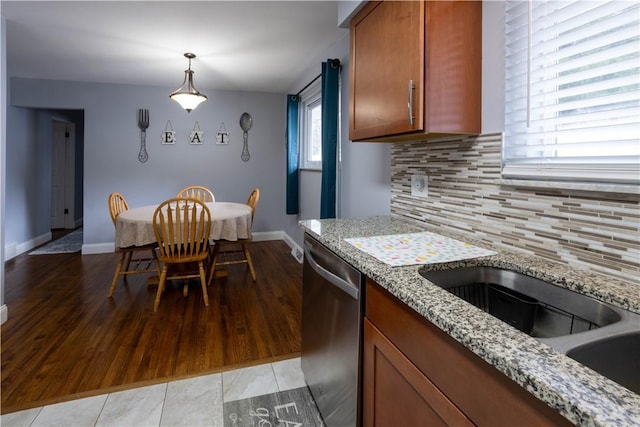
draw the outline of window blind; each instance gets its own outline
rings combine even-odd
[[[507,178],[542,179],[628,183],[640,183],[640,3],[626,0],[604,1],[507,1],[505,25],[505,129],[503,151],[503,176]]]

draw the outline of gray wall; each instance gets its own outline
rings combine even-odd
[[[484,1],[483,6],[483,24],[482,33],[483,41],[482,64],[482,133],[501,133],[504,129],[504,85],[505,65],[504,20],[505,6],[503,1]]]
[[[347,34],[317,58],[317,65],[306,70],[289,89],[288,93],[296,93],[321,72],[321,63],[329,58],[339,58],[342,64],[341,85],[341,119],[340,148],[341,154],[338,217],[359,217],[375,215],[388,215],[390,211],[390,145],[374,143],[354,143],[349,140],[349,35]],[[285,230],[300,246],[303,235],[297,224],[298,219],[319,218],[319,205],[321,173],[315,171],[302,171],[300,179],[300,215],[287,215]]]
[[[4,302],[4,282],[5,236],[5,227],[4,223],[5,211],[5,165],[6,129],[7,92],[6,75],[6,28],[4,16],[0,16],[0,323],[3,323],[7,317],[7,308]]]
[[[80,111],[59,111],[9,107],[7,113],[10,131],[7,137],[6,155],[9,160],[3,169],[6,180],[6,198],[12,202],[5,205],[5,214],[7,219],[14,218],[5,231],[5,243],[11,248],[6,255],[10,257],[40,241],[49,239],[50,235],[51,173],[52,168],[51,159],[52,149],[51,145],[52,123],[54,119],[76,123],[76,181],[75,221],[82,223],[82,144],[82,115]]]
[[[218,200],[244,202],[253,187],[262,188],[254,226],[255,231],[282,231],[284,214],[284,96],[276,94],[202,90],[210,99],[189,115],[167,96],[174,88],[150,87],[39,80],[14,78],[10,80],[11,86],[10,111],[16,111],[18,107],[84,110],[84,192],[83,197],[84,249],[93,245],[104,245],[113,242],[114,233],[107,207],[107,196],[113,191],[123,192],[131,207],[155,203],[174,196],[184,185],[199,184],[211,187]],[[137,158],[140,141],[140,131],[137,126],[137,108],[149,108],[151,125],[147,131],[148,163],[140,163]],[[26,143],[35,138],[33,134],[34,118],[30,117],[8,125],[7,134],[18,143]],[[249,134],[250,161],[245,163],[240,158],[243,137],[237,121],[244,110],[253,115],[254,122]],[[169,121],[177,134],[176,145],[161,145],[160,136]],[[187,138],[197,122],[205,134],[205,143],[201,145],[188,145]],[[215,145],[215,134],[223,121],[231,139],[229,146]],[[21,227],[24,218],[7,213],[6,228]],[[28,209],[37,215],[48,216],[48,206],[35,210],[39,202],[33,201]],[[29,193],[30,177],[25,175],[22,182],[9,183],[11,187],[22,187]],[[22,239],[31,239],[33,235],[25,234]],[[30,155],[38,156],[35,150]]]
[[[360,9],[366,5],[366,0],[339,0],[338,7],[338,17],[337,21],[339,27],[344,28],[349,28],[351,19],[355,16]]]
[[[49,231],[49,217],[41,216],[43,204],[49,201],[49,194],[42,194],[37,185],[42,178],[42,165],[36,160],[48,158],[50,153],[43,153],[38,143],[38,112],[33,110],[9,107],[7,113],[7,145],[6,149],[7,161],[4,171],[6,182],[6,199],[12,201],[7,206],[5,202],[5,240],[8,244],[19,243]],[[50,173],[50,166],[46,170]],[[45,200],[39,201],[43,196]]]

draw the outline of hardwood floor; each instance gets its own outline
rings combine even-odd
[[[229,266],[227,279],[216,279],[208,289],[210,306],[204,307],[198,281],[192,282],[188,296],[183,298],[181,284],[168,285],[157,313],[152,312],[156,285],[147,285],[147,275],[130,276],[126,285],[121,278],[112,299],[106,298],[118,256],[114,254],[83,255],[65,254],[30,256],[23,254],[5,264],[5,301],[10,316],[1,329],[1,414],[61,401],[149,384],[299,356],[301,336],[300,328],[302,267],[290,254],[290,248],[282,241],[252,242],[250,248],[258,279],[253,283],[246,265]]]

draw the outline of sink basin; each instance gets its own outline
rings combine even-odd
[[[607,337],[578,346],[568,351],[566,355],[640,395],[640,331],[629,333]]]
[[[619,321],[623,318],[615,308],[589,297],[514,271],[490,267],[470,267],[433,271],[420,271],[421,275],[433,283],[534,337],[549,338],[579,333],[596,329]]]
[[[428,271],[423,267],[419,272],[424,278],[533,337],[606,377],[640,394],[640,315],[538,279],[513,271],[490,267],[467,267],[433,271]]]

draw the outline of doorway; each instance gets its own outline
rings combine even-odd
[[[75,228],[75,161],[76,154],[75,145],[75,123],[66,121],[54,119],[52,123],[52,152],[51,187],[51,229],[71,229]]]

